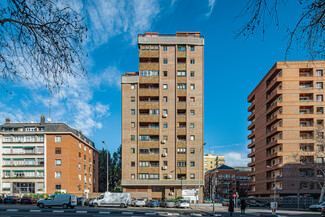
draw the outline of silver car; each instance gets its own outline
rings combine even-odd
[[[172,200],[164,200],[161,202],[161,206],[164,207],[168,208],[172,208],[176,206],[175,202]]]
[[[145,199],[141,198],[137,198],[133,203],[134,206],[145,206],[146,204],[146,203]]]

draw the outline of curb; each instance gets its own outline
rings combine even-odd
[[[220,214],[211,214],[205,213],[207,214],[197,213],[184,213],[170,212],[164,213],[160,212],[154,213],[156,212],[125,212],[127,211],[121,212],[99,211],[95,211],[75,210],[50,210],[46,209],[40,210],[42,209],[34,210],[29,210],[9,209],[0,209],[0,212],[23,212],[42,213],[60,213],[79,214],[100,214],[111,215],[109,214],[116,215],[122,215],[126,216],[135,215],[142,215],[151,216],[158,215],[177,216],[181,215],[196,216],[223,216]]]

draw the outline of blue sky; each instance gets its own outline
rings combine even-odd
[[[277,61],[283,61],[287,42],[287,36],[286,28],[296,22],[301,11],[298,4],[291,2],[279,9],[280,27],[269,25],[264,36],[260,32],[248,38],[233,39],[234,33],[244,22],[245,18],[236,18],[245,5],[244,0],[133,0],[97,0],[91,1],[73,0],[73,7],[86,15],[89,28],[89,35],[87,46],[89,57],[86,61],[88,72],[87,78],[69,78],[69,85],[62,88],[61,92],[52,94],[52,110],[51,114],[52,122],[65,122],[75,128],[80,129],[94,141],[98,149],[102,148],[102,139],[108,144],[110,151],[115,151],[121,143],[121,98],[120,77],[125,71],[138,71],[138,48],[136,43],[137,35],[147,31],[172,34],[178,31],[199,31],[205,36],[205,141],[206,142],[205,153],[226,154],[226,164],[233,166],[239,166],[247,164],[247,135],[248,117],[246,100],[248,95],[273,65]],[[13,122],[22,122],[39,121],[41,114],[49,115],[49,92],[38,82],[21,81],[16,83],[4,83],[5,87],[14,93],[10,95],[0,88],[0,120],[4,121],[6,116],[10,117]],[[304,60],[306,55],[303,50],[293,47],[287,60]]]

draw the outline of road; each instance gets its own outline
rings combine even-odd
[[[213,216],[211,212],[202,210],[188,209],[174,209],[158,208],[136,207],[138,208],[130,207],[125,209],[108,207],[108,208],[79,207],[72,209],[53,208],[49,209],[47,208],[41,209],[34,205],[8,205],[0,204],[0,217],[22,217],[27,216],[34,217],[55,216],[74,217],[81,216],[90,217],[111,216],[109,217],[122,216],[128,217],[135,216],[154,216],[152,215],[161,216],[188,216]],[[298,211],[280,210],[276,213],[282,217],[320,217],[320,212]],[[248,208],[246,214],[247,217],[252,217],[261,216],[261,214],[271,214],[270,210],[266,209],[252,208]],[[222,207],[217,209],[217,213],[224,217],[228,217],[229,215],[226,207]],[[232,215],[235,217],[240,216],[240,211],[236,209],[236,212]]]

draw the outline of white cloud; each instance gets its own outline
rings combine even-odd
[[[249,162],[249,159],[247,157],[247,152],[227,152],[229,153],[225,153],[226,165],[231,166],[242,166],[246,167]]]
[[[208,17],[212,14],[215,4],[216,6],[217,0],[208,0],[208,3],[209,11],[210,12],[206,13],[207,18]]]

